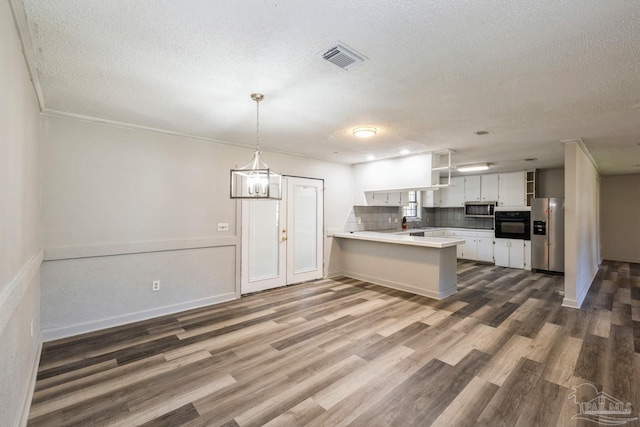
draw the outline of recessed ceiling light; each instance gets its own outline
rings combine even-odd
[[[406,149],[404,149],[400,151],[401,156],[402,155],[406,155],[410,153],[410,151]]]
[[[457,171],[462,172],[480,171],[489,169],[489,164],[487,163],[480,163],[482,164],[477,164],[461,165],[456,167]]]
[[[360,138],[368,138],[373,136],[377,134],[377,129],[374,127],[359,127],[353,129],[353,135]]]
[[[475,134],[479,136],[486,135],[490,133],[491,132],[489,132],[485,130],[478,130],[480,131],[476,131]]]
[[[373,155],[369,155],[365,158],[369,161],[375,160],[375,156]]]

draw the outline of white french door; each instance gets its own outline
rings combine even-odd
[[[315,279],[322,278],[323,271],[323,181],[314,179],[293,177],[283,177],[282,200],[242,200],[242,250],[241,293],[245,294]]]

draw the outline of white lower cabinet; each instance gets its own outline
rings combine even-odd
[[[505,267],[530,270],[530,260],[531,256],[530,241],[528,241],[517,239],[506,239],[496,238],[494,248],[494,256],[496,266],[501,266]]]
[[[493,262],[493,232],[454,230],[447,230],[446,237],[452,237],[464,239],[465,243],[457,246],[457,258],[487,262]]]
[[[494,246],[494,253],[495,265],[498,266],[509,267],[510,261],[509,250],[510,252],[510,239],[500,239],[496,238]]]
[[[461,246],[463,246],[462,254],[461,258],[472,260],[476,260],[477,250],[477,237],[473,236],[464,236],[465,244]]]
[[[446,229],[445,233],[445,237],[464,239],[463,232],[458,230],[454,230]],[[464,258],[463,254],[464,252],[464,247],[466,246],[466,242],[465,244],[459,245],[456,246],[457,258]]]
[[[476,260],[486,262],[494,262],[493,236],[482,237],[478,236],[477,243]]]

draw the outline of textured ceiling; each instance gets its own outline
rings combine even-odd
[[[44,111],[196,136],[227,143],[249,146],[255,144],[255,104],[248,95],[254,91],[266,94],[261,106],[261,145],[265,149],[348,163],[364,162],[369,153],[381,158],[397,156],[401,149],[419,152],[454,149],[454,163],[492,162],[495,171],[562,166],[564,139],[582,138],[603,174],[640,173],[640,139],[640,4],[637,0],[557,1],[536,0],[480,1],[441,1],[323,0],[309,1],[245,0],[225,1],[115,0],[24,0],[30,43]],[[320,56],[338,40],[369,58],[362,66],[346,72]],[[365,124],[379,128],[378,136],[364,140],[353,137],[351,129]],[[476,136],[477,130],[488,130],[488,135]]]

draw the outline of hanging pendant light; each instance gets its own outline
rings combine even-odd
[[[231,169],[230,174],[231,178],[230,183],[230,198],[235,199],[281,199],[281,175],[272,171],[261,158],[261,153],[259,143],[259,103],[264,99],[264,95],[257,93],[253,93],[250,98],[255,101],[257,106],[256,133],[256,145],[253,158],[247,165],[237,169]]]

